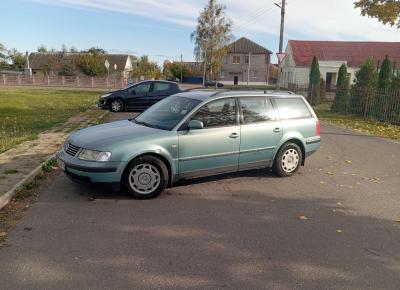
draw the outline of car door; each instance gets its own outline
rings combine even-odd
[[[153,86],[148,96],[147,100],[150,106],[156,103],[162,99],[170,95],[170,85],[169,83],[161,82],[155,82],[154,81]]]
[[[281,122],[276,119],[275,112],[270,99],[264,95],[259,97],[243,97],[239,99],[241,114],[241,138],[239,162],[239,170],[243,170],[259,168],[263,168],[269,166],[272,161],[277,144],[279,143],[283,135],[283,132]]]
[[[209,102],[200,108],[197,112],[193,114],[190,120],[198,120],[203,122],[204,128],[203,129],[179,131],[179,174],[181,178],[190,178],[217,174],[236,171],[238,170],[238,162],[240,143],[240,130],[237,101],[233,98],[221,99]]]
[[[147,98],[150,91],[151,86],[151,82],[142,82],[128,89],[127,106],[132,109],[134,108],[137,109],[146,109],[149,105]]]

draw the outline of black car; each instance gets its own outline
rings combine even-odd
[[[101,96],[100,97],[98,105],[100,108],[107,109],[114,112],[119,112],[129,110],[134,110],[141,111],[146,109],[164,98],[182,91],[177,83],[166,81],[160,81],[145,81],[137,83],[127,88],[107,93]]]

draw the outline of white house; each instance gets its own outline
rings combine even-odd
[[[355,73],[370,55],[378,68],[387,54],[394,65],[394,69],[400,69],[400,42],[358,42],[336,41],[309,41],[289,40],[286,50],[286,56],[282,64],[282,72],[280,80],[281,87],[288,87],[288,84],[303,85],[308,85],[309,81],[309,75],[313,57],[316,56],[319,62],[321,76],[326,82],[326,86],[328,90],[336,85],[337,75],[340,67],[344,62],[347,66],[350,77],[352,83],[355,77]]]

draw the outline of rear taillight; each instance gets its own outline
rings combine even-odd
[[[321,129],[320,122],[318,121],[316,121],[316,136],[320,136]]]

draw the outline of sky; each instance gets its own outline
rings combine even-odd
[[[193,45],[189,35],[195,30],[197,17],[208,1],[202,0],[0,0],[0,40],[8,49],[15,48],[21,51],[36,51],[39,45],[43,44],[48,48],[60,49],[63,44],[81,49],[100,47],[111,53],[127,53],[137,55],[148,55],[150,59],[162,63],[165,59],[179,60],[181,53],[186,61],[193,60]],[[361,16],[360,11],[354,8],[352,0],[287,0],[287,8],[284,47],[289,39],[314,40],[339,40],[400,41],[400,30],[380,23],[377,20]],[[274,5],[274,0],[219,0],[227,6],[226,13],[233,22],[233,34],[236,39],[245,36],[274,52],[278,52],[279,40],[280,9]]]

